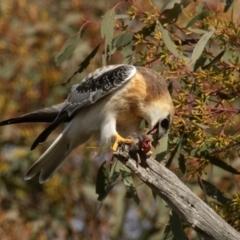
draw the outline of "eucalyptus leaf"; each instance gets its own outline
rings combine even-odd
[[[96,187],[96,192],[99,196],[98,195],[98,200],[101,201],[105,198],[107,192],[106,191],[106,187],[108,183],[108,176],[106,166],[106,161],[104,161],[100,167],[97,174]]]
[[[127,190],[126,197],[129,198],[133,198],[136,203],[139,204],[140,202],[140,200],[137,194],[136,188],[132,177],[132,173],[131,170],[124,165],[123,165],[120,171],[121,173],[122,178]]]
[[[223,204],[225,204],[231,200],[231,199],[227,197],[216,187],[211,183],[203,179],[199,179],[199,184],[201,188],[205,191],[208,196],[212,198],[217,200],[219,202]]]
[[[204,157],[208,160],[209,160],[210,163],[231,173],[239,175],[240,173],[239,171],[234,168],[218,158],[219,157],[211,156],[208,154],[204,154]]]
[[[173,42],[169,36],[169,32],[165,29],[163,27],[161,24],[162,23],[158,23],[157,27],[155,28],[158,30],[162,33],[164,44],[165,42],[166,46],[171,53],[176,57],[179,57],[180,59],[181,56],[176,48],[175,44]]]
[[[79,42],[80,38],[80,31],[73,35],[73,36],[68,39],[67,40],[61,49],[59,54],[58,55],[55,60],[57,66],[61,65],[66,59],[70,57],[73,52],[76,48]]]
[[[225,52],[225,50],[222,51],[208,64],[202,67],[203,70],[208,69],[215,64],[220,61],[220,60],[224,54]]]
[[[210,31],[204,34],[200,39],[197,44],[196,44],[191,57],[190,60],[189,64],[188,64],[189,66],[194,65],[197,60],[201,55],[206,45],[211,37],[214,33],[214,30]]]
[[[101,43],[99,43],[86,58],[85,60],[80,63],[79,68],[68,80],[63,83],[64,84],[65,84],[71,81],[71,80],[77,73],[81,73],[83,70],[87,68],[90,63],[90,62],[94,57],[98,51],[100,44]]]
[[[174,236],[174,239],[179,240],[188,240],[188,238],[185,233],[183,229],[181,220],[180,218],[174,210],[172,210],[172,214],[170,216],[170,221],[169,221],[172,232]]]
[[[186,28],[187,28],[193,25],[196,21],[201,20],[202,20],[207,17],[211,14],[211,12],[207,10],[205,10],[196,15],[190,20],[186,26]]]
[[[101,22],[101,37],[105,39],[105,53],[103,56],[103,65],[106,65],[106,60],[108,56],[107,54],[108,50],[110,53],[112,49],[112,42],[114,34],[114,29],[116,17],[115,19],[115,13],[113,9],[108,10],[110,11],[105,12],[107,13],[103,16],[103,18]]]

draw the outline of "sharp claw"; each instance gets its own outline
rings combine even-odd
[[[112,149],[115,153],[116,152],[118,148],[120,143],[131,144],[132,142],[132,140],[131,139],[127,139],[122,137],[118,134],[116,134],[115,137],[115,141],[112,147]]]
[[[146,156],[150,157],[153,153],[151,150],[147,152],[146,155]]]

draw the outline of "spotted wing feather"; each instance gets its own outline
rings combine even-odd
[[[84,78],[79,84],[73,85],[72,90],[68,97],[66,101],[68,103],[64,109],[64,111],[67,111],[70,117],[74,112],[83,107],[94,103],[103,97],[116,90],[119,88],[134,76],[136,72],[136,68],[131,65],[111,65],[98,69]]]

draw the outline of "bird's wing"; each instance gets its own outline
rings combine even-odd
[[[72,90],[65,102],[66,104],[62,111],[66,111],[70,117],[78,110],[83,107],[89,105],[93,104],[105,96],[121,87],[133,77],[136,73],[136,68],[132,65],[111,65],[98,69],[91,73],[87,76],[78,84],[72,86]]]
[[[50,134],[60,123],[72,118],[77,111],[83,107],[93,104],[105,96],[123,86],[127,82],[134,76],[136,72],[136,68],[131,65],[111,65],[98,69],[91,73],[87,76],[78,84],[73,85],[71,92],[68,96],[65,102],[56,119],[37,137],[32,146],[31,150],[35,149],[38,145],[40,143],[44,142]]]

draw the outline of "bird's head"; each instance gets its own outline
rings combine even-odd
[[[170,116],[171,115],[166,116],[165,118],[158,120],[156,124],[151,128],[150,129],[147,133],[147,134],[154,135],[155,135],[157,139],[160,139],[166,132],[167,134],[167,132],[169,128],[171,123]]]
[[[172,104],[167,104],[169,105],[162,105],[160,108],[155,106],[147,113],[149,113],[148,117],[150,118],[146,119],[148,123],[148,130],[147,134],[149,134],[154,135],[154,136],[157,140],[161,138],[164,134],[166,134],[170,127],[172,122],[172,119],[174,115],[174,109]]]

